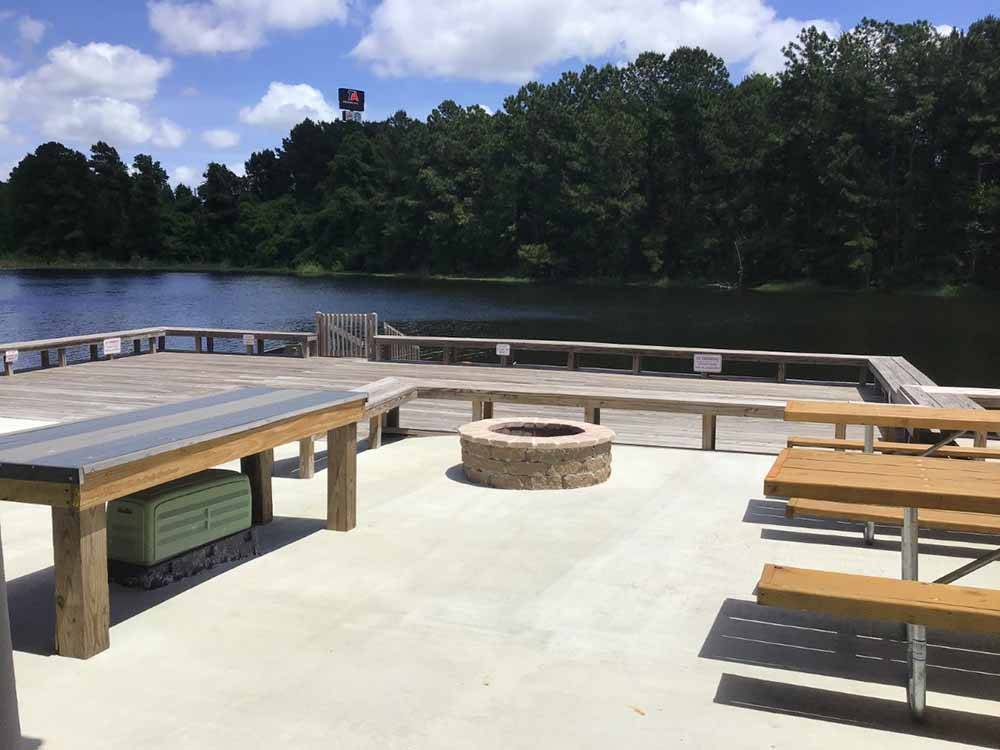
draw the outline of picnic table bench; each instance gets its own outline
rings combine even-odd
[[[349,531],[356,523],[356,424],[365,406],[365,392],[287,390],[260,387],[236,390],[201,398],[105,417],[49,426],[0,436],[0,499],[52,506],[55,575],[56,649],[62,655],[86,659],[109,647],[109,599],[106,528],[106,502],[237,459],[250,479],[254,524],[269,523],[272,517],[271,480],[274,447],[323,431],[327,432],[329,451],[327,529]]]
[[[1000,464],[939,457],[933,454],[952,438],[951,434],[916,457],[874,453],[873,426],[915,427],[985,434],[1000,427],[1000,413],[981,410],[944,409],[876,404],[838,404],[789,402],[786,418],[796,421],[828,421],[865,424],[865,453],[824,451],[801,447],[783,449],[764,481],[764,493],[787,497],[795,513],[873,521],[900,519],[902,526],[902,580],[766,565],[755,592],[759,604],[907,623],[909,676],[906,690],[912,716],[922,718],[926,706],[926,626],[994,633],[1000,632],[1000,591],[948,585],[1000,558],[1000,549],[992,551],[930,583],[918,581],[919,525],[996,534],[1000,513]]]

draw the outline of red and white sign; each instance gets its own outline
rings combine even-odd
[[[19,350],[8,350],[4,352],[4,363],[14,363],[18,361],[19,355]]]
[[[121,338],[115,337],[103,341],[102,345],[104,354],[106,355],[121,354]]]

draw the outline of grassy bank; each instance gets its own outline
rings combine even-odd
[[[476,282],[498,284],[544,284],[552,281],[519,275],[476,276],[406,272],[384,273],[348,271],[329,269],[315,263],[304,263],[294,268],[280,267],[234,266],[228,263],[168,263],[138,259],[127,262],[117,262],[100,259],[69,260],[47,263],[15,256],[0,256],[0,270],[37,270],[82,272],[109,271],[177,273],[221,273],[257,275],[295,276],[305,278],[356,278],[459,282]],[[996,295],[995,291],[971,284],[944,283],[937,285],[923,285],[891,290],[873,289],[856,289],[823,285],[813,279],[771,281],[752,287],[748,291],[773,294],[833,293],[856,294],[886,293],[951,298]],[[720,291],[738,291],[729,285],[703,280],[669,279],[665,277],[654,277],[629,280],[603,277],[560,280],[561,285],[671,288],[682,289],[710,289]]]

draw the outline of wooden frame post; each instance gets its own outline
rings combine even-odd
[[[638,354],[634,354],[632,357],[632,374],[636,375],[640,374],[641,370],[642,356]]]
[[[471,402],[472,408],[472,421],[478,421],[484,419],[484,402],[480,400],[474,400]]]
[[[309,479],[313,477],[315,473],[315,440],[314,436],[310,436],[299,441],[299,479]]]
[[[369,419],[369,426],[368,449],[377,449],[381,447],[382,443],[383,421],[382,415],[375,415]]]
[[[366,356],[369,361],[374,361],[378,360],[377,351],[378,346],[375,342],[375,337],[378,332],[378,316],[376,312],[367,313],[366,320]]]
[[[59,367],[63,367],[67,366],[67,356],[65,348],[59,348],[57,352],[57,361]]]
[[[194,338],[195,352],[200,353],[203,351],[202,336],[195,336]]]
[[[787,370],[787,363],[783,362],[778,363],[777,382],[781,383],[785,382],[786,378]]]
[[[328,459],[327,478],[327,529],[346,532],[356,527],[356,496],[357,425],[353,422],[328,432],[327,437],[327,455]]]
[[[56,649],[60,655],[75,658],[86,659],[110,647],[110,614],[107,557],[106,507],[102,504],[82,511],[59,507],[52,507],[55,585],[56,623],[55,633]]]
[[[273,449],[269,449],[259,453],[241,458],[241,472],[247,475],[250,482],[252,509],[252,521],[254,525],[261,525],[270,523],[273,519],[272,477],[274,456]]]
[[[584,421],[588,423],[600,425],[601,421],[601,409],[598,407],[585,406],[584,411]]]
[[[714,451],[716,447],[717,414],[702,414],[702,450]]]
[[[442,364],[448,365],[452,363],[453,353],[451,347],[446,346],[443,350],[442,359]]]

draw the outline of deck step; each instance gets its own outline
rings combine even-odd
[[[798,498],[791,498],[786,505],[785,514],[789,519],[803,516],[820,518],[864,522],[872,522],[890,525],[901,526],[903,521],[903,508],[866,504],[859,504]],[[920,509],[918,513],[919,527],[961,532],[1000,535],[1000,516],[987,514],[928,509]]]
[[[1000,633],[1000,591],[952,585],[909,581],[766,564],[756,590],[757,604],[864,619],[915,624],[942,629],[988,633]]]
[[[863,440],[794,436],[787,439],[787,447],[798,447],[852,450],[860,451],[864,449]],[[939,457],[960,458],[987,458],[1000,459],[1000,449],[984,447],[945,446],[937,450],[935,455]],[[921,444],[884,441],[875,441],[874,446],[875,451],[885,453],[892,453],[904,455],[919,455],[933,446],[926,444]]]

